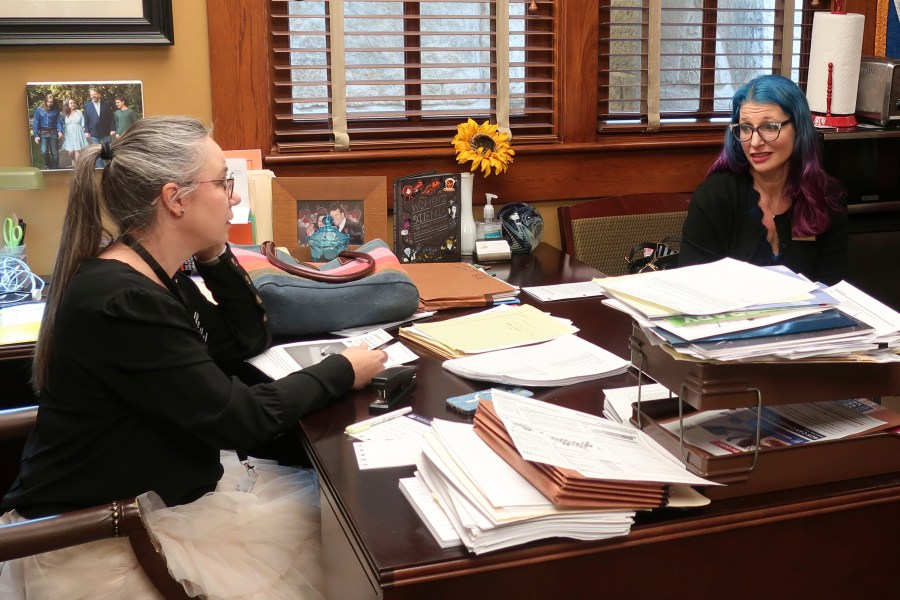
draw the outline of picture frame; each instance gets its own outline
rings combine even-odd
[[[348,177],[276,177],[272,182],[273,241],[277,247],[287,248],[291,255],[298,260],[308,262],[312,258],[308,244],[301,233],[301,214],[306,214],[307,220],[302,226],[313,224],[310,218],[320,206],[327,211],[335,203],[341,205],[351,218],[357,218],[356,211],[360,211],[358,223],[362,226],[362,244],[377,239],[385,239],[387,232],[387,211],[386,178],[382,176],[352,176]],[[353,250],[359,247],[361,243],[351,243],[348,249]]]
[[[92,143],[110,142],[121,135],[130,124],[143,118],[145,114],[142,82],[138,80],[120,80],[116,81],[61,81],[27,82],[25,92],[28,139],[33,167],[46,171],[72,169],[81,151]],[[92,110],[92,92],[96,92],[101,114],[92,111],[88,117],[88,110]],[[44,110],[45,119],[36,119],[36,111]],[[46,119],[55,113],[55,125]],[[35,127],[50,127],[50,130],[36,131]],[[105,162],[98,160],[97,167],[101,169]],[[62,136],[51,134],[55,127]],[[50,96],[52,103],[48,105],[43,102]],[[74,103],[68,111],[66,107],[70,102]],[[76,137],[83,137],[81,141],[76,142]],[[117,113],[127,117],[118,118]],[[89,137],[88,133],[96,134]]]
[[[110,6],[110,2],[93,2],[81,0],[56,0],[50,3],[41,1],[8,3],[0,15],[0,45],[13,46],[46,45],[97,45],[118,44],[141,45],[174,45],[172,0],[118,0],[128,16],[105,16],[100,9]],[[77,16],[45,16],[49,14]]]

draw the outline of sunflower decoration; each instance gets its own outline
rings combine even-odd
[[[473,119],[469,118],[466,122],[458,125],[458,131],[452,142],[456,152],[456,157],[459,165],[472,160],[471,172],[480,169],[487,178],[493,167],[495,176],[505,172],[514,159],[515,152],[508,141],[510,137],[506,133],[499,131],[499,126],[486,121],[479,126]]]

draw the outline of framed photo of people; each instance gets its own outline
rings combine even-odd
[[[386,180],[383,176],[353,176],[349,177],[277,177],[272,180],[273,233],[275,245],[287,248],[293,257],[302,261],[310,261],[312,257],[309,244],[310,237],[323,226],[325,215],[331,216],[332,225],[350,236],[348,248],[352,250],[373,239],[384,239],[387,231]]]
[[[112,141],[124,133],[127,128],[145,116],[141,81],[114,81],[110,82],[30,82],[26,84],[26,109],[28,140],[31,149],[32,165],[43,170],[60,170],[71,169],[82,151],[91,145]],[[100,168],[105,165],[98,158],[96,166]]]

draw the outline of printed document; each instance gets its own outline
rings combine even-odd
[[[292,343],[274,346],[257,356],[246,361],[273,379],[277,380],[289,374],[321,362],[327,355],[340,353],[341,349],[365,343],[370,349],[382,346],[395,339],[382,328],[357,337]],[[417,360],[418,356],[401,343],[397,342],[383,348],[389,357],[384,368],[405,364]]]
[[[549,315],[530,305],[522,305],[514,307],[504,307],[500,310],[495,309],[452,319],[421,324],[415,327],[416,331],[455,351],[464,354],[484,352],[543,342],[576,332],[578,329],[567,322]]]
[[[542,302],[548,302],[569,299],[603,296],[603,291],[597,284],[592,281],[585,282],[558,284],[554,285],[527,287],[523,287],[522,290]]]
[[[533,386],[549,386],[566,385],[624,373],[631,363],[600,347],[571,334],[545,343],[468,356],[444,361],[443,368],[462,377],[510,385]]]
[[[599,479],[644,482],[674,483],[693,485],[715,485],[715,483],[694,475],[668,455],[660,452],[657,446],[650,445],[646,433],[632,427],[620,425],[600,417],[496,390],[492,392],[494,407],[521,456],[527,460],[574,470],[585,477]]]
[[[782,447],[816,441],[833,440],[874,430],[889,423],[869,415],[883,413],[887,410],[866,399],[848,400],[790,404],[764,407],[760,427],[760,448]],[[733,409],[706,411],[687,416],[683,419],[685,441],[689,444],[716,456],[756,450],[757,411],[750,408]],[[679,436],[679,422],[675,420],[662,425],[674,434]]]
[[[625,302],[633,299],[650,304],[651,308],[642,311],[647,317],[658,317],[683,314],[692,315],[713,314],[739,310],[754,305],[769,304],[788,299],[809,298],[812,290],[816,289],[816,284],[733,259],[726,258],[716,262],[648,273],[594,279],[603,290]]]

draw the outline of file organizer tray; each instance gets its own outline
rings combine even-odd
[[[630,340],[631,362],[638,371],[641,384],[646,375],[681,396],[681,410],[712,410],[895,395],[900,391],[900,364],[812,362],[746,363],[712,363],[676,359],[660,346],[651,345],[643,331],[635,324]],[[703,493],[713,499],[741,496],[895,472],[900,472],[900,434],[882,433],[775,448],[723,456],[713,456],[681,443],[681,437],[663,428],[660,422],[678,417],[680,399],[642,404],[639,412],[635,404],[632,421],[700,476],[727,485],[706,488]]]
[[[685,462],[690,471],[702,477],[728,485],[703,487],[701,492],[712,500],[729,498],[884,474],[900,471],[900,434],[881,432],[835,440],[814,442],[777,448],[764,448],[759,451],[756,467],[750,470],[755,452],[714,456],[686,444],[682,450],[679,436],[663,427],[661,423],[678,417],[678,399],[642,403],[642,429],[671,453]],[[636,405],[630,422],[637,424]]]
[[[709,410],[756,406],[759,399],[757,389],[764,404],[768,406],[801,402],[823,401],[900,394],[900,363],[777,362],[773,363],[710,363],[676,359],[659,346],[651,345],[643,331],[635,324],[630,341],[631,362],[636,369],[681,396],[686,403],[699,410]]]

